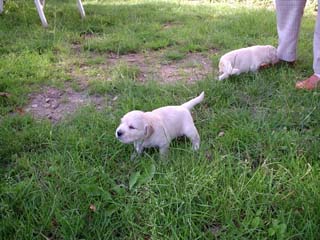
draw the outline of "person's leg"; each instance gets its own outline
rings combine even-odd
[[[317,17],[314,34],[313,45],[313,65],[314,75],[303,81],[297,82],[296,87],[296,88],[301,89],[313,90],[319,86],[320,86],[320,12],[319,8],[320,6],[320,0],[318,0],[318,12]]]
[[[316,75],[320,78],[320,9],[320,0],[318,0],[318,8],[316,24],[314,33],[313,46],[313,52],[314,56],[313,63],[313,68]]]
[[[279,59],[289,62],[292,62],[296,60],[297,45],[299,32],[300,28],[301,20],[306,2],[306,0],[276,0],[277,25],[278,37],[278,43],[277,54]]]

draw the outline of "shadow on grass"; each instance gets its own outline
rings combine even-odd
[[[206,5],[193,6],[174,3],[112,4],[95,4],[89,3],[84,6],[88,16],[81,20],[74,1],[52,3],[48,0],[45,10],[49,25],[49,29],[43,29],[32,2],[13,3],[9,1],[6,7],[7,11],[1,17],[3,21],[0,26],[4,33],[1,38],[0,54],[15,51],[27,50],[32,51],[45,51],[67,47],[66,43],[80,42],[85,49],[93,51],[110,51],[118,53],[138,52],[149,49],[155,50],[171,46],[178,46],[187,51],[205,51],[211,48],[224,48],[231,49],[237,47],[257,44],[264,40],[266,44],[275,43],[275,18],[273,12],[262,9],[248,10],[243,8],[228,10],[220,7],[217,11],[214,6]],[[262,21],[256,16],[265,16]],[[245,37],[246,43],[242,42]]]

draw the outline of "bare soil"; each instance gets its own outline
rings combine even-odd
[[[71,114],[76,111],[80,107],[85,106],[89,104],[93,104],[98,110],[102,109],[105,102],[104,98],[100,96],[90,96],[85,92],[77,92],[70,88],[63,90],[51,87],[46,87],[39,93],[34,93],[30,95],[30,103],[25,107],[24,111],[32,114],[36,118],[44,119],[48,119],[55,123],[64,118],[67,114]]]
[[[105,67],[108,68],[113,67],[120,63],[138,67],[140,71],[138,78],[139,82],[144,82],[151,79],[156,80],[163,83],[170,83],[178,81],[184,81],[190,83],[200,80],[210,75],[212,75],[213,71],[211,59],[207,56],[201,53],[188,53],[184,59],[175,61],[165,61],[163,57],[163,51],[155,51],[157,52],[139,53],[123,55],[118,56],[114,54],[110,54],[107,58]]]
[[[178,81],[183,81],[187,83],[192,83],[202,79],[213,74],[213,71],[211,59],[208,57],[216,52],[214,49],[206,54],[200,53],[188,53],[182,60],[169,61],[164,59],[164,51],[158,51],[121,55],[117,55],[112,53],[102,54],[93,53],[85,56],[81,53],[80,44],[74,43],[73,49],[77,57],[77,65],[69,65],[69,72],[72,81],[76,83],[79,89],[78,92],[69,87],[64,90],[51,87],[44,87],[41,92],[30,94],[30,102],[23,110],[32,114],[35,118],[48,119],[55,123],[63,119],[66,115],[71,114],[81,107],[92,103],[98,110],[106,106],[106,104],[104,96],[92,95],[88,95],[87,90],[90,78],[92,77],[90,70],[94,70],[94,78],[104,80],[112,78],[108,74],[119,64],[138,67],[139,71],[138,81],[143,83],[149,80],[156,80],[163,84],[172,83]],[[98,57],[106,60],[96,64],[87,64],[86,61],[89,58],[94,59]]]

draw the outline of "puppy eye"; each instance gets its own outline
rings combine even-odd
[[[129,127],[129,129],[135,129],[135,126],[134,128],[131,124]]]

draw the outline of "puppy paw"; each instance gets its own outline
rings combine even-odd
[[[168,148],[169,148],[167,145],[159,148],[160,156],[164,156],[165,157],[168,153]]]
[[[131,155],[130,160],[133,161],[139,156],[139,154],[135,152],[134,151]]]
[[[229,75],[224,73],[225,74],[220,75],[218,78],[219,81],[221,81],[229,77]]]
[[[195,151],[199,150],[200,146],[200,143],[196,143],[194,144],[193,145],[193,150]]]

